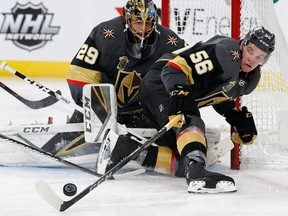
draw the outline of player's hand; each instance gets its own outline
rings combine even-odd
[[[194,99],[194,97],[189,86],[188,85],[178,84],[179,85],[174,85],[174,87],[169,93],[171,100],[170,112],[169,119],[170,121],[174,116],[179,114],[183,114],[183,118],[173,127],[181,128],[184,124],[190,123],[191,117],[193,115],[195,115],[200,116],[199,109],[198,111],[197,105]]]
[[[239,133],[235,132],[233,132],[231,136],[231,140],[235,143],[247,145],[249,145],[253,143],[257,137],[258,136],[254,134],[254,135],[247,133],[241,136],[240,135]],[[247,141],[244,141],[245,140]]]
[[[242,107],[242,110],[238,112],[234,110],[232,110],[227,113],[225,113],[226,120],[230,125],[236,129],[236,131],[232,133],[231,137],[232,141],[236,143],[247,144],[252,144],[255,140],[257,137],[257,131],[252,113],[247,110],[247,107]]]
[[[182,126],[187,123],[187,119],[190,123],[190,117],[186,116],[185,118],[185,115],[182,115],[182,119],[175,124],[174,127],[180,128],[184,127]],[[170,115],[169,117],[169,121],[170,121],[175,117],[178,115]]]

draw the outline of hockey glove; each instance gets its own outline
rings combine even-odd
[[[184,118],[175,125],[175,127],[180,128],[185,124],[190,122],[192,114],[193,115],[201,116],[199,111],[192,92],[191,91],[190,87],[188,85],[178,84],[173,86],[175,87],[169,93],[171,100],[170,112],[169,119],[170,121],[174,116],[179,114],[183,114]]]
[[[252,113],[247,110],[247,107],[242,107],[242,110],[238,112],[234,110],[230,111],[224,115],[226,117],[226,121],[233,127],[235,127],[236,131],[232,133],[231,138],[233,142],[238,143],[244,144],[248,145],[253,143],[257,136],[257,131],[254,120],[252,114]]]

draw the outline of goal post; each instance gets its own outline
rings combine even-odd
[[[201,40],[206,40],[217,34],[222,35],[230,36],[238,40],[242,39],[248,31],[257,26],[263,26],[272,32],[276,35],[276,48],[266,64],[262,68],[262,73],[260,82],[256,89],[252,94],[241,97],[241,104],[247,106],[249,110],[253,113],[258,132],[258,136],[254,144],[248,146],[235,144],[235,148],[231,151],[231,169],[238,169],[245,164],[272,165],[271,164],[288,166],[288,133],[284,131],[288,128],[288,62],[286,58],[288,57],[288,49],[287,42],[279,25],[274,8],[273,0],[186,0],[162,0],[162,24],[172,29],[189,44],[193,44]]]

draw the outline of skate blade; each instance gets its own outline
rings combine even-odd
[[[217,183],[215,188],[206,188],[205,185],[206,185],[205,181],[191,181],[189,184],[188,189],[188,193],[197,193],[201,194],[206,193],[212,194],[221,193],[225,193],[236,192],[237,190],[237,189],[233,183],[228,181],[220,181]]]

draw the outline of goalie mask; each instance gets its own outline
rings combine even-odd
[[[157,19],[158,21],[157,9],[155,5],[152,0],[129,0],[123,9],[123,16],[125,20],[126,33],[127,45],[127,50],[132,57],[139,58],[144,58],[150,56],[154,52],[158,33],[156,29]]]
[[[271,53],[274,51],[275,47],[275,35],[271,33],[263,27],[261,26],[259,27],[257,27],[249,31],[243,40],[243,45],[247,45],[250,41],[252,43],[267,54],[267,55],[263,64],[267,61]]]

